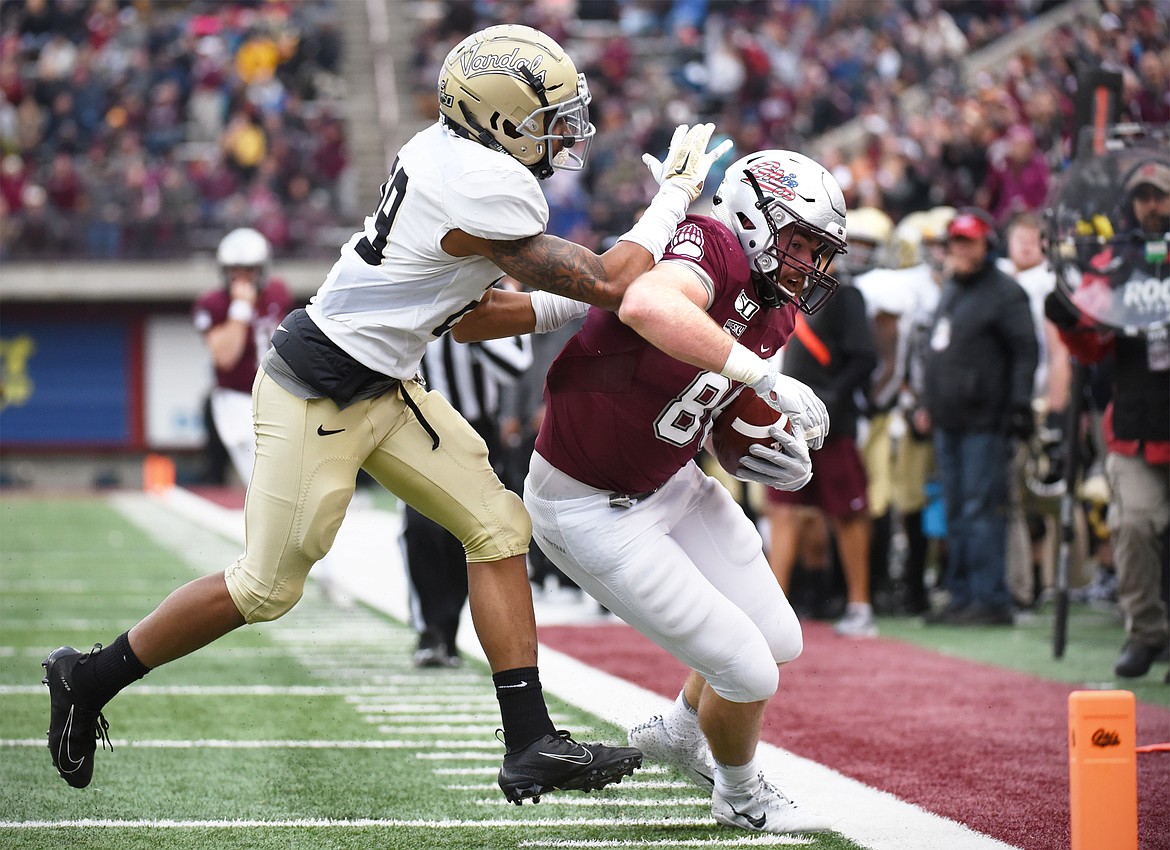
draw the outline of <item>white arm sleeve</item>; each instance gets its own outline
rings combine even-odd
[[[590,304],[540,290],[531,293],[531,302],[536,318],[535,333],[547,333],[558,329],[574,319],[585,316],[590,308]]]

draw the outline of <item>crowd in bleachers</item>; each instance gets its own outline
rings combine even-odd
[[[993,69],[968,78],[962,60],[1060,4],[1047,0],[583,0],[575,2],[488,2],[484,0],[419,0],[410,7],[421,21],[413,64],[419,117],[435,115],[434,87],[439,64],[452,45],[473,29],[507,20],[537,26],[565,44],[589,78],[598,133],[587,173],[549,182],[554,231],[595,246],[623,229],[649,197],[639,153],[664,147],[675,123],[709,119],[743,151],[771,146],[803,150],[827,163],[844,187],[850,206],[876,206],[898,220],[913,210],[976,203],[1004,222],[1013,212],[1042,205],[1052,173],[1068,160],[1076,74],[1091,63],[1108,62],[1126,75],[1123,116],[1151,123],[1170,122],[1170,54],[1167,9],[1152,0],[1106,0],[1087,18],[1059,28]],[[342,91],[338,0],[7,0],[0,16],[0,258],[61,257],[133,258],[178,256],[212,248],[225,231],[253,225],[268,237],[277,255],[333,254],[338,224],[351,225],[364,211],[352,209],[344,122],[338,102]],[[865,128],[856,144],[817,149],[821,135],[855,119]],[[898,97],[916,85],[926,96],[909,109]]]
[[[224,233],[240,225],[259,228],[281,255],[336,250],[335,237],[320,238],[344,213],[348,156],[340,106],[342,45],[336,0],[192,0],[188,2],[146,2],[142,0],[5,0],[0,10],[0,259],[81,257],[90,258],[155,258],[184,256],[195,250],[212,250]]]
[[[581,0],[577,4],[423,0],[415,5],[425,23],[416,42],[414,83],[421,115],[436,115],[433,87],[442,58],[463,35],[492,23],[519,22],[544,30],[564,44],[590,82],[597,135],[591,153],[591,167],[578,184],[550,187],[556,231],[594,245],[621,231],[649,197],[639,153],[664,148],[676,123],[710,120],[744,152],[768,147],[801,150],[826,163],[842,183],[850,207],[871,206],[883,209],[897,221],[914,210],[973,204],[989,209],[1001,224],[1017,211],[1042,207],[1053,175],[1070,155],[1076,76],[1083,69],[1102,62],[1124,72],[1123,118],[1158,124],[1170,121],[1170,12],[1151,0],[1108,0],[1101,4],[1072,0],[1092,13],[1054,30],[990,70],[968,76],[962,61],[1063,3],[1046,0],[839,0]],[[854,118],[864,128],[856,145],[819,148],[819,137]],[[926,94],[908,108],[898,97],[916,85]]]

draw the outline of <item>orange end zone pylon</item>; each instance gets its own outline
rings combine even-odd
[[[149,492],[158,492],[167,490],[175,486],[176,472],[174,462],[167,456],[156,454],[149,454],[144,458],[143,469],[143,489]]]
[[[1136,731],[1136,706],[1134,693],[1123,690],[1107,691],[1075,691],[1069,695],[1069,753],[1071,820],[1071,850],[1138,850]]]

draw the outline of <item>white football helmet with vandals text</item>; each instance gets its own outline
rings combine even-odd
[[[454,47],[444,61],[437,84],[441,118],[452,131],[493,149],[511,155],[543,180],[555,170],[582,170],[595,129],[589,118],[588,106],[591,98],[584,75],[578,73],[572,60],[553,39],[534,29],[519,25],[499,25],[474,33]]]
[[[810,315],[826,303],[840,284],[827,270],[834,256],[846,250],[846,209],[843,193],[834,177],[818,163],[802,154],[784,150],[765,150],[747,155],[730,166],[713,200],[713,216],[735,233],[749,261],[759,298],[771,307],[795,302],[801,310]],[[811,262],[790,250],[797,233],[812,240]]]

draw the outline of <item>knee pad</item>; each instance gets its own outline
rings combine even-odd
[[[708,682],[717,694],[730,702],[743,703],[756,702],[769,699],[774,695],[778,687],[778,671],[776,663],[769,654],[745,647],[732,661],[729,667],[718,675],[708,676]]]
[[[489,504],[478,525],[462,542],[465,548],[468,561],[474,563],[495,561],[524,554],[528,551],[532,533],[532,523],[520,497],[515,493],[502,487]]]
[[[303,576],[299,581],[287,580],[275,586],[260,580],[246,570],[242,558],[225,572],[225,582],[234,603],[247,623],[269,622],[282,616],[294,607],[303,595],[304,585]]]

